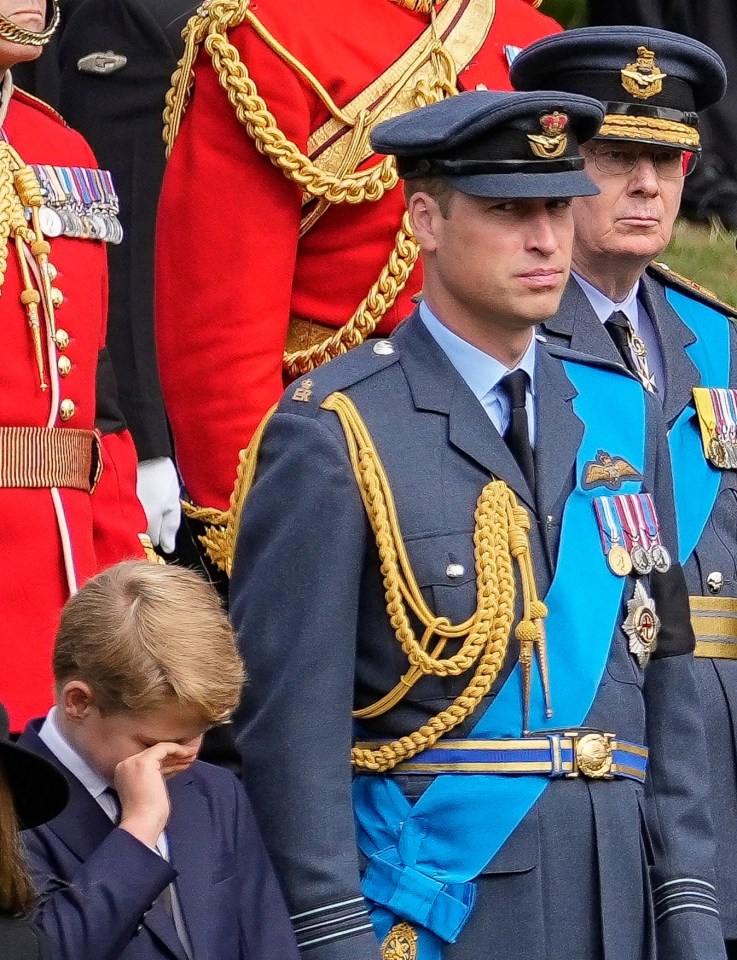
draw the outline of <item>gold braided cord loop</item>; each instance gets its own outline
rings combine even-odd
[[[394,248],[387,264],[382,270],[379,277],[348,322],[331,336],[303,350],[284,354],[284,367],[288,376],[293,379],[310,372],[319,366],[359,345],[372,335],[387,311],[391,309],[406,284],[419,256],[419,246],[412,233],[409,215],[405,212],[400,229],[397,234]]]
[[[231,574],[237,536],[244,504],[253,482],[260,447],[266,426],[277,409],[275,404],[265,415],[254,434],[247,448],[240,451],[237,475],[228,510],[224,511],[214,508],[198,506],[186,500],[181,500],[182,509],[186,517],[204,525],[207,530],[197,538],[211,561],[230,578]]]
[[[0,14],[0,38],[11,43],[27,46],[40,47],[46,46],[50,41],[58,26],[60,19],[60,11],[58,0],[50,0],[51,11],[47,19],[47,23],[43,30],[39,32],[32,31],[20,26],[4,16]]]
[[[376,202],[397,185],[396,161],[388,156],[368,168],[341,170],[339,176],[323,170],[292,141],[285,136],[259,93],[236,47],[228,41],[228,32],[247,20],[274,51],[309,83],[332,115],[353,128],[356,151],[371,125],[371,117],[365,110],[354,119],[345,116],[316,78],[270,35],[250,9],[250,0],[211,0],[191,18],[184,30],[185,52],[172,79],[164,116],[164,138],[170,154],[190,98],[194,77],[194,62],[203,43],[237,116],[258,149],[316,205],[306,216],[303,223],[304,231],[314,225],[330,204]],[[420,253],[405,215],[387,264],[349,320],[333,335],[303,351],[284,352],[284,370],[293,379],[351,349],[370,337],[404,288]],[[438,38],[431,43],[428,54],[433,66],[432,80],[419,83],[413,95],[417,107],[457,93],[455,63]],[[434,13],[435,3],[429,3],[428,12]]]
[[[211,507],[202,507],[182,498],[181,503],[183,513],[186,517],[204,525],[205,531],[202,535],[198,535],[198,539],[208,557],[221,571],[226,569],[227,558],[226,537],[225,533],[230,513]]]
[[[186,105],[187,96],[182,90],[191,90],[192,67],[187,76],[186,65],[203,41],[220,81],[238,117],[259,150],[293,182],[312,197],[323,197],[331,203],[358,203],[378,200],[398,182],[395,161],[387,157],[372,167],[337,177],[321,170],[282,132],[242,61],[238,50],[228,39],[228,31],[238,26],[246,19],[255,19],[249,10],[251,0],[212,0],[187,24],[185,54],[175,75],[165,111],[165,134],[168,144],[173,145]]]
[[[495,682],[505,658],[514,617],[515,595],[513,556],[519,565],[524,596],[525,615],[534,618],[519,625],[524,634],[539,640],[539,620],[547,610],[537,598],[527,536],[529,517],[517,503],[512,491],[502,481],[491,481],[481,492],[475,512],[474,550],[477,579],[477,609],[464,623],[452,624],[445,618],[436,616],[426,605],[407,555],[389,482],[373,441],[354,404],[344,395],[337,393],[328,397],[321,406],[336,413],[344,430],[352,466],[377,544],[389,622],[411,667],[394,690],[377,703],[354,713],[357,718],[375,717],[397,703],[422,676],[457,676],[476,666],[472,678],[454,703],[409,735],[375,749],[353,748],[352,763],[359,769],[371,772],[384,772],[421,752],[470,716]],[[410,622],[410,610],[425,629],[419,641]],[[449,657],[441,656],[449,640],[461,641],[458,650]]]
[[[607,114],[597,135],[623,139],[658,140],[697,149],[701,146],[700,136],[696,128],[690,125],[672,120],[632,115]]]
[[[278,405],[275,404],[267,413],[260,423],[251,441],[246,449],[240,451],[237,478],[231,497],[225,534],[226,546],[226,561],[224,569],[227,575],[231,576],[237,538],[246,499],[254,481],[260,447],[266,427],[275,413]]]

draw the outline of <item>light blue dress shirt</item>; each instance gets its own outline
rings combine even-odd
[[[658,391],[656,395],[662,402],[664,391],[664,370],[662,353],[657,332],[652,320],[639,299],[639,280],[621,303],[616,303],[609,298],[584,278],[572,270],[572,275],[583,291],[602,324],[606,322],[613,313],[618,311],[623,313],[631,324],[635,334],[641,338],[647,350],[647,361],[650,372],[654,375]]]
[[[505,392],[499,388],[499,380],[512,371],[502,363],[452,332],[435,316],[425,302],[421,301],[419,308],[420,317],[426,328],[479,401],[498,432],[503,436],[509,424],[511,413],[510,404]],[[519,364],[513,369],[522,369],[528,374],[529,380],[525,406],[527,414],[531,443],[534,447],[535,433],[534,374],[536,342],[531,330],[531,341]]]

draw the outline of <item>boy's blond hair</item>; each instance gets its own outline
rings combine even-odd
[[[104,713],[145,712],[175,701],[196,707],[210,725],[226,721],[237,705],[245,673],[236,649],[233,632],[215,590],[193,571],[178,566],[151,564],[144,561],[126,561],[113,566],[91,579],[69,600],[63,610],[53,652],[53,671],[58,690],[71,679],[82,680],[92,688],[97,708]]]

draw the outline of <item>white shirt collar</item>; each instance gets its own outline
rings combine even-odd
[[[573,270],[572,275],[583,291],[601,322],[605,323],[614,312],[621,312],[625,315],[635,331],[638,332],[639,322],[638,304],[637,299],[639,288],[639,279],[622,302],[616,303],[604,294],[596,287]]]
[[[39,737],[63,765],[78,779],[95,800],[111,786],[69,743],[64,737],[58,726],[58,707],[52,707],[44,721],[39,733]]]
[[[421,301],[419,307],[420,317],[431,335],[467,384],[479,401],[496,388],[500,380],[510,372],[509,368],[495,358],[479,349],[450,330],[437,318],[425,302]],[[522,369],[528,374],[530,381],[530,391],[534,396],[535,338],[531,330],[531,338],[529,346],[519,363],[514,369]]]

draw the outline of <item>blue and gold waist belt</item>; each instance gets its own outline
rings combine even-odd
[[[464,774],[545,775],[553,779],[584,777],[595,779],[625,778],[645,782],[649,750],[643,746],[618,739],[612,734],[581,728],[576,730],[551,731],[523,738],[443,740],[410,760],[396,764],[390,774]],[[381,742],[359,742],[355,746],[375,749],[381,746]]]

